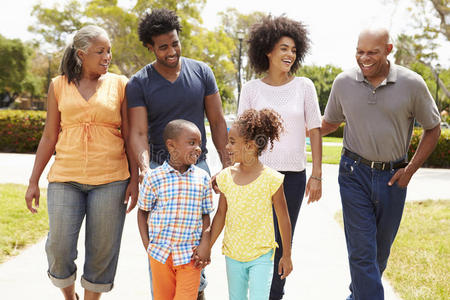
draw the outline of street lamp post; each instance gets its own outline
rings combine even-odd
[[[440,109],[440,102],[438,97],[439,93],[439,77],[440,65],[439,62],[436,66],[435,70],[436,72],[436,98],[435,96],[437,106],[438,106],[439,111]]]
[[[237,108],[239,107],[240,94],[241,90],[241,67],[242,61],[241,63],[242,51],[242,42],[244,38],[244,32],[240,30],[240,31],[237,32],[237,37],[239,41],[239,47],[238,66],[238,78],[237,87],[238,91]]]

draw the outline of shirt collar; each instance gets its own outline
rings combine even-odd
[[[388,75],[383,82],[379,85],[381,85],[385,84],[389,82],[391,83],[395,83],[397,79],[397,65],[389,60],[388,61],[390,66]],[[356,69],[356,80],[360,82],[364,82],[363,81],[367,82],[359,66]]]
[[[184,175],[190,173],[194,171],[194,165],[190,165],[190,167],[185,171],[187,172],[182,173],[175,169],[169,164],[167,160],[163,162],[162,169],[168,173],[179,173],[177,174]]]

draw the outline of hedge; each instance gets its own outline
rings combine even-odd
[[[16,110],[0,110],[0,152],[29,153],[35,153],[37,149],[45,124],[46,115],[46,111]]]
[[[0,110],[0,152],[31,153],[35,153],[37,149],[45,124],[46,112],[42,111],[18,110]],[[433,167],[450,168],[450,129],[443,129],[436,148],[425,163],[424,166]],[[410,159],[417,148],[422,132],[422,128],[416,128],[413,133],[408,153]],[[342,137],[344,125],[341,125],[334,133],[327,136],[333,136]]]
[[[450,168],[450,129],[441,129],[441,134],[436,147],[427,160],[423,166],[425,167],[429,167]],[[411,159],[417,149],[423,130],[422,128],[415,128],[413,132],[409,149],[408,154],[409,159]]]
[[[332,132],[326,136],[330,137],[338,137],[343,138],[344,129],[345,125],[345,123],[341,123],[339,127],[333,132]]]
[[[435,149],[427,160],[423,166],[425,167],[429,167],[450,168],[450,129],[441,129],[441,135],[439,139],[438,143]],[[422,135],[423,129],[421,128],[415,128],[413,132],[409,149],[408,154],[409,159],[411,159],[417,148],[419,142]],[[328,135],[334,137],[343,137],[343,133],[345,124],[343,122],[336,131]]]

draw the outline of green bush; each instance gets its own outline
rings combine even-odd
[[[337,129],[337,130],[327,135],[329,137],[338,137],[343,138],[344,129],[345,123],[341,123],[341,124]]]
[[[429,167],[450,168],[450,129],[441,129],[441,134],[436,147],[427,160],[424,164],[424,166]],[[422,135],[423,129],[421,128],[415,128],[413,132],[409,149],[408,154],[410,160],[416,151]]]
[[[36,152],[44,128],[46,116],[46,112],[40,111],[18,110],[0,110],[0,152],[27,153],[32,153]]]

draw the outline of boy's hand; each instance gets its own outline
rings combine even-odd
[[[281,280],[285,279],[291,272],[293,269],[292,261],[290,256],[282,256],[279,262],[278,273],[278,275],[281,275]]]
[[[220,194],[220,190],[217,184],[216,177],[218,174],[218,173],[214,175],[213,175],[210,181],[211,183],[211,185],[213,189],[216,194]]]
[[[203,268],[207,266],[211,262],[210,257],[210,250],[209,246],[204,243],[200,243],[200,245],[199,246],[194,248],[194,252],[192,258],[194,262],[196,268]]]

